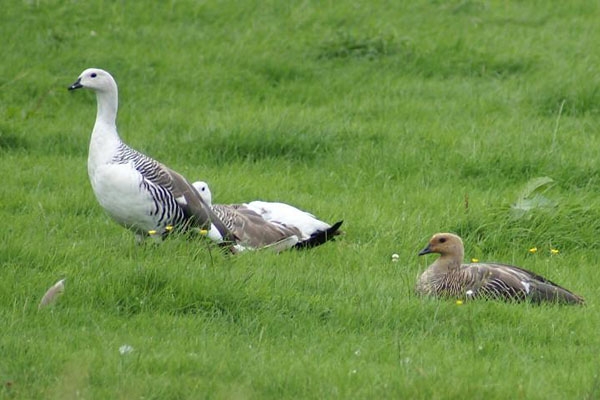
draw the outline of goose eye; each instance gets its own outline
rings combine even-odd
[[[98,75],[96,73],[92,73],[91,76],[93,78],[94,78]]]
[[[440,238],[439,241],[441,243],[445,243],[446,242],[446,238]]]

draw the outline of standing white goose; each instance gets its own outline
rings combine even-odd
[[[288,236],[294,235],[298,239],[289,247],[304,248],[318,246],[340,234],[339,229],[343,221],[336,222],[333,226],[317,219],[314,215],[284,203],[275,202],[253,201],[248,203],[227,205],[217,204],[212,204],[212,194],[206,182],[198,181],[192,183],[199,193],[203,201],[210,206],[215,213],[237,237],[244,238],[254,246],[258,244],[267,245]],[[208,236],[219,241],[218,231],[211,229]],[[279,232],[275,234],[271,231]]]
[[[172,228],[183,230],[192,227],[208,228],[212,223],[226,241],[232,241],[236,239],[201,200],[192,186],[183,176],[151,158],[129,147],[120,139],[116,127],[116,119],[118,107],[118,91],[116,82],[109,73],[101,69],[89,68],[82,72],[78,79],[67,89],[72,90],[83,88],[94,90],[97,98],[97,115],[90,142],[88,160],[88,172],[92,188],[99,203],[116,222],[130,229],[135,233],[138,240],[142,240],[150,231],[163,236]]]

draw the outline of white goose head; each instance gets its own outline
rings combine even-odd
[[[192,184],[199,194],[202,199],[208,206],[212,206],[212,195],[207,183],[203,181],[197,181]]]
[[[88,68],[80,74],[76,82],[67,89],[72,90],[83,88],[91,89],[98,92],[116,91],[117,85],[113,77],[106,71],[96,68]]]
[[[71,91],[78,89],[84,88],[93,90],[96,94],[97,98],[97,116],[94,131],[97,130],[104,135],[108,132],[112,135],[117,137],[116,130],[116,120],[118,105],[118,91],[116,82],[112,76],[106,71],[96,68],[88,68],[81,73],[76,82],[67,88]],[[108,131],[106,128],[108,125]]]

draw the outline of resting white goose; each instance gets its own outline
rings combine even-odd
[[[459,236],[449,233],[438,233],[433,236],[426,247],[418,255],[440,253],[440,257],[424,271],[417,281],[416,290],[419,294],[432,296],[466,298],[488,298],[518,301],[529,300],[536,303],[547,302],[556,302],[570,304],[584,304],[583,298],[537,274],[515,266],[496,263],[479,263],[463,264],[464,249],[462,240]]]
[[[255,201],[248,203],[227,205],[217,204],[212,204],[212,194],[206,182],[198,181],[192,183],[199,193],[201,198],[237,237],[244,238],[253,247],[267,245],[288,236],[296,237],[296,242],[288,241],[289,247],[304,248],[318,246],[340,234],[339,229],[343,221],[336,222],[333,226],[319,220],[311,214],[284,203],[273,202]],[[209,236],[218,241],[218,230],[210,229]],[[270,231],[279,232],[275,235]]]
[[[183,176],[153,159],[131,148],[121,141],[116,128],[116,120],[118,105],[118,91],[116,82],[108,72],[100,69],[91,68],[83,71],[77,80],[67,89],[72,90],[83,88],[94,90],[97,98],[97,114],[90,141],[88,160],[88,173],[93,191],[99,203],[114,220],[123,226],[132,230],[139,242],[151,232],[165,236],[171,229],[184,230],[192,227],[207,228],[212,224],[226,241],[237,240],[218,219],[207,205],[203,203],[192,186]]]

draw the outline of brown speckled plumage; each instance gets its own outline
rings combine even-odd
[[[584,300],[579,296],[539,275],[518,267],[499,263],[481,263],[463,264],[464,250],[461,238],[451,233],[438,233],[431,238],[427,246],[418,255],[437,253],[441,256],[423,272],[417,281],[416,288],[417,293],[424,295],[461,298],[489,298],[518,301],[529,300],[533,302],[555,302],[571,304],[583,304]]]

